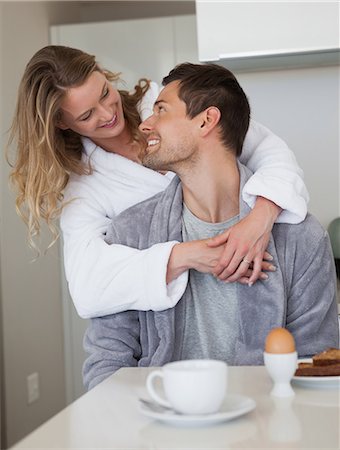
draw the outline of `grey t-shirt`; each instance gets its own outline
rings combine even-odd
[[[232,365],[233,361],[234,349],[238,328],[238,312],[236,292],[236,283],[226,283],[217,279],[213,275],[201,273],[195,270],[190,270],[189,277],[189,287],[192,292],[192,301],[186,304],[186,315],[182,353],[182,359],[200,359],[204,358],[221,359]],[[225,222],[219,223],[208,223],[201,220],[191,213],[191,211],[183,204],[182,225],[182,231],[183,241],[187,241],[208,238],[219,234],[239,221],[239,216],[234,217]]]

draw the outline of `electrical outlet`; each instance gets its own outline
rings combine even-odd
[[[39,374],[36,372],[27,376],[27,398],[28,404],[30,404],[38,400],[40,395],[39,382]]]

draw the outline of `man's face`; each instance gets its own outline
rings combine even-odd
[[[177,172],[186,166],[191,165],[195,158],[197,146],[195,132],[198,122],[197,118],[191,119],[186,115],[186,105],[178,96],[179,81],[174,81],[169,84],[162,90],[157,99],[154,106],[154,114],[140,124],[140,130],[146,135],[147,141],[147,147],[141,161],[145,166],[155,170],[169,170]]]

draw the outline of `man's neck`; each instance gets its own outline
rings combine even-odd
[[[178,174],[181,179],[183,190],[183,201],[192,213],[197,217],[204,221],[212,223],[223,222],[233,217],[239,213],[239,200],[240,176],[236,158],[230,153],[225,150],[221,152],[214,151],[214,155],[205,152],[198,160],[193,167]]]

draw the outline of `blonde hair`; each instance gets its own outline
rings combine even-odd
[[[39,237],[42,221],[46,221],[53,238],[50,247],[57,240],[59,235],[56,220],[59,216],[63,207],[63,191],[69,179],[70,174],[87,175],[91,173],[91,167],[81,160],[82,149],[81,136],[71,130],[62,130],[55,125],[60,117],[60,104],[68,88],[80,86],[95,71],[101,71],[109,81],[119,80],[119,75],[101,69],[93,56],[80,50],[62,46],[47,46],[38,51],[31,59],[27,65],[19,87],[16,109],[10,133],[7,149],[7,160],[9,161],[9,147],[15,140],[17,149],[15,161],[9,178],[17,190],[16,207],[17,211],[28,227],[28,239],[29,245],[39,251],[35,238]],[[145,145],[145,140],[137,127],[141,121],[136,106],[150,86],[149,82],[144,79],[139,81],[133,94],[120,90],[126,124],[133,140]]]

